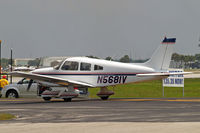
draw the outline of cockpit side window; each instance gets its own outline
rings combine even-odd
[[[94,65],[94,70],[103,70],[103,67],[98,65]]]
[[[62,65],[61,69],[64,70],[78,70],[78,62],[71,61],[67,61]]]
[[[91,64],[90,63],[86,63],[82,62],[81,65],[80,70],[83,71],[91,71]]]

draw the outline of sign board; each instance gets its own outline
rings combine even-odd
[[[181,75],[172,75],[167,78],[163,79],[163,87],[184,87],[184,78],[183,74],[179,74]],[[169,73],[174,73],[183,72],[183,69],[169,69]]]

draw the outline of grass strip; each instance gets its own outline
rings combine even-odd
[[[10,120],[16,118],[14,115],[6,113],[0,113],[0,120]]]
[[[114,91],[116,93],[110,97],[113,98],[163,98],[162,93],[162,80],[157,80],[153,81],[145,82],[134,84],[117,85],[116,87],[108,87],[109,89]],[[184,96],[184,98],[200,98],[200,79],[198,78],[192,79],[185,79]],[[183,88],[179,87],[166,87],[164,88],[165,94],[164,98],[182,98],[183,96]],[[97,98],[99,97],[95,95],[99,92],[100,88],[90,88],[89,90],[90,94],[90,98]]]

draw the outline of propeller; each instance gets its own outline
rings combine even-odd
[[[28,92],[30,88],[33,82],[33,81],[34,80],[30,79],[27,89]]]

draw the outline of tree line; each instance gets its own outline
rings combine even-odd
[[[200,68],[200,54],[190,55],[184,55],[176,53],[173,53],[172,56],[171,60],[175,62],[176,63],[175,67],[179,68],[180,67],[193,67],[191,68],[195,67]],[[129,55],[126,55],[122,56],[122,57],[118,59],[114,59],[110,56],[106,57],[105,60],[115,61],[127,63],[142,63],[148,60],[149,59],[144,59],[134,60],[134,59],[129,57]],[[40,62],[40,59],[38,58],[34,59],[36,60],[31,60],[28,62],[28,66],[38,66]],[[4,68],[11,64],[11,60],[10,59],[2,58],[1,63],[2,63],[2,67]],[[88,57],[93,58],[100,59],[99,57],[91,55],[87,56]]]
[[[176,53],[173,53],[171,60],[174,61],[175,65],[174,63],[174,67],[179,68],[200,68],[200,54],[190,55],[184,55]]]
[[[119,59],[113,59],[113,58],[109,56],[104,59],[106,60],[115,61],[127,63],[142,63],[148,60],[149,59],[141,59],[133,60],[133,58],[130,58],[129,55],[125,55],[123,56]],[[99,57],[93,56],[91,55],[86,57],[92,58],[101,59]]]

